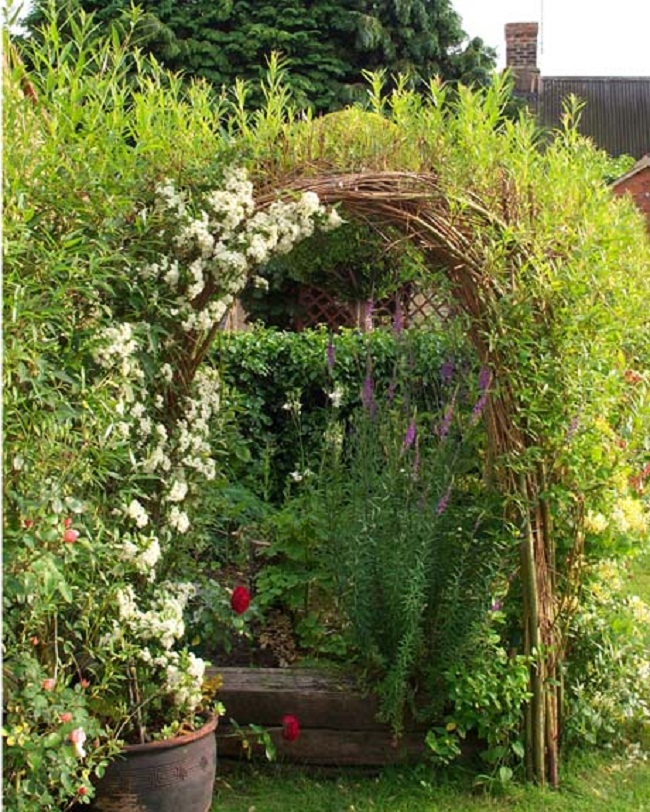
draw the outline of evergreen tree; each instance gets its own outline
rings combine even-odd
[[[407,72],[415,86],[437,74],[448,80],[462,80],[469,83],[485,83],[495,63],[495,52],[477,38],[467,44],[459,17],[447,0],[140,0],[143,15],[137,29],[137,42],[171,70],[205,79],[217,86],[232,86],[236,77],[256,82],[265,74],[270,53],[276,51],[282,55],[297,102],[320,112],[337,109],[366,91],[362,71],[385,69],[388,77]],[[66,0],[65,10],[78,8],[95,13],[99,23],[118,26],[130,12],[131,0]],[[35,33],[51,0],[37,0],[26,25]]]

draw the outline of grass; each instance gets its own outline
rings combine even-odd
[[[529,785],[517,784],[488,793],[473,787],[473,776],[456,769],[435,773],[426,767],[386,769],[378,776],[365,776],[343,772],[336,774],[309,773],[282,765],[240,765],[233,772],[219,775],[212,812],[369,812],[485,812],[499,810],[506,812],[650,812],[650,762],[625,762],[611,757],[583,755],[570,759],[564,771],[561,790],[553,791]]]

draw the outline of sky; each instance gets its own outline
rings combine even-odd
[[[650,76],[650,0],[546,0],[451,0],[451,5],[462,18],[463,28],[470,37],[479,36],[489,45],[497,49],[499,70],[505,66],[505,48],[504,27],[507,22],[538,22],[540,29],[538,40],[538,66],[544,76]]]

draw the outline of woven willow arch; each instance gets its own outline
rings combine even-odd
[[[582,402],[582,360],[597,343],[602,356],[585,379],[598,386],[619,363],[616,342],[598,342],[597,325],[633,316],[619,336],[633,346],[633,336],[648,330],[644,294],[643,267],[650,267],[650,245],[635,242],[644,234],[642,221],[612,199],[602,180],[605,164],[570,126],[547,151],[539,150],[531,120],[503,123],[502,113],[508,86],[496,84],[483,95],[461,92],[456,105],[444,106],[440,88],[433,88],[430,103],[399,93],[390,100],[390,116],[354,108],[313,121],[283,121],[271,112],[247,143],[259,210],[310,190],[325,204],[340,204],[345,214],[373,223],[380,230],[397,230],[423,253],[425,264],[445,272],[454,304],[468,319],[469,338],[482,365],[490,369],[492,380],[485,409],[488,444],[485,478],[505,499],[508,524],[519,527],[525,653],[531,655],[530,682],[532,699],[526,709],[526,764],[529,777],[557,786],[560,724],[560,674],[566,648],[566,610],[577,591],[584,540],[584,493],[573,494],[563,517],[570,530],[561,535],[553,525],[554,491],[572,490],[572,473],[554,463],[573,417],[573,404]],[[189,381],[213,340],[215,331],[199,338],[182,361],[181,376]],[[578,338],[563,358],[561,351],[563,330]],[[556,380],[556,357],[569,363]],[[196,306],[201,306],[215,291],[208,285]]]
[[[538,658],[530,673],[532,700],[527,710],[527,772],[538,781],[558,786],[559,703],[557,694],[558,666],[565,645],[555,623],[558,600],[555,588],[555,556],[553,535],[548,510],[540,495],[547,489],[544,462],[519,475],[497,461],[524,455],[537,441],[529,435],[505,371],[512,359],[503,357],[485,340],[489,328],[494,329],[498,298],[509,295],[509,287],[518,284],[516,273],[504,280],[487,272],[481,231],[506,229],[504,224],[476,199],[468,196],[460,207],[448,198],[435,174],[387,171],[340,174],[317,174],[293,178],[258,198],[262,209],[280,196],[309,191],[317,193],[322,203],[340,204],[348,215],[371,222],[380,229],[390,227],[398,230],[423,252],[426,262],[444,269],[455,305],[469,318],[469,336],[480,362],[492,372],[494,384],[486,404],[489,470],[485,474],[494,487],[520,507],[513,519],[521,525],[521,575],[524,597],[524,636],[526,654],[544,650],[547,655]],[[520,266],[529,259],[521,246],[513,251],[510,258],[513,267]]]

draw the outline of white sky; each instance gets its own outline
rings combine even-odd
[[[487,44],[497,49],[499,70],[505,66],[505,44],[504,25],[509,22],[537,22],[541,25],[538,41],[538,66],[544,76],[650,76],[650,0],[452,0],[452,6],[462,18],[463,28],[470,37],[480,36]]]

